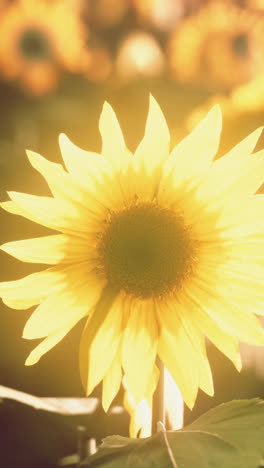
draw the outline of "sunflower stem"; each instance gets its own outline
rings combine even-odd
[[[160,373],[158,384],[153,396],[152,415],[152,436],[156,433],[158,429],[158,423],[161,422],[165,427],[165,393],[164,370],[164,365],[158,356],[156,364],[159,369]]]
[[[85,426],[79,425],[78,427],[77,425],[78,444],[77,452],[78,454],[78,461],[77,466],[78,468],[81,466],[81,462],[86,458],[87,454],[87,430]]]

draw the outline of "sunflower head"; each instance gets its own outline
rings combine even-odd
[[[28,0],[19,0],[7,8],[1,16],[0,21],[1,42],[0,47],[0,65],[4,76],[20,80],[26,88],[32,89],[33,93],[39,94],[51,90],[58,80],[59,67],[64,67],[72,71],[78,64],[83,45],[85,34],[77,13],[74,9],[60,0],[52,2]],[[45,70],[47,70],[45,84]]]
[[[263,19],[256,12],[236,6],[228,1],[214,1],[204,6],[195,14],[185,19],[171,36],[168,47],[169,62],[172,73],[179,81],[191,82],[214,89],[223,90],[228,90],[247,82],[263,70],[263,62],[262,58],[264,42],[263,27]]]
[[[221,127],[221,113],[218,106],[213,107],[192,133],[171,150],[170,135],[165,118],[156,101],[151,97],[144,137],[133,154],[128,150],[115,114],[109,104],[104,105],[99,124],[102,140],[101,154],[80,150],[64,134],[59,137],[64,166],[52,163],[33,152],[28,152],[30,163],[46,178],[52,196],[42,197],[9,191],[10,200],[1,204],[10,213],[19,214],[58,232],[45,237],[5,243],[1,249],[21,260],[51,265],[47,269],[17,280],[0,283],[0,295],[8,306],[20,309],[37,306],[24,327],[23,337],[30,339],[45,338],[30,354],[26,362],[30,366],[63,338],[79,320],[87,317],[80,344],[80,373],[87,395],[102,381],[103,385],[103,407],[107,410],[118,391],[124,377],[130,401],[127,406],[151,408],[152,396],[159,378],[156,360],[160,359],[168,369],[178,386],[187,405],[192,409],[199,388],[212,396],[213,383],[204,340],[205,335],[241,370],[239,341],[262,345],[264,341],[264,332],[256,316],[263,314],[263,261],[264,243],[262,214],[264,207],[263,195],[254,195],[263,182],[264,152],[252,153],[262,129],[256,130],[221,158],[214,161],[218,149]],[[131,431],[140,429],[133,419]]]
[[[171,210],[151,203],[137,203],[119,212],[113,212],[100,241],[98,248],[103,269],[110,284],[134,297],[145,298],[164,296],[168,293],[175,292],[176,288],[180,288],[182,282],[193,266],[194,246],[187,229],[180,215]]]
[[[18,48],[23,56],[29,60],[36,61],[41,60],[39,61],[45,60],[44,61],[52,59],[52,49],[49,40],[44,31],[43,32],[39,29],[34,27],[30,28],[26,28],[24,32],[20,35],[18,43]]]

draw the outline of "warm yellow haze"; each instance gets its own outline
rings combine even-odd
[[[240,369],[239,341],[260,345],[264,345],[264,333],[256,315],[263,315],[263,290],[264,256],[263,219],[264,195],[254,195],[262,183],[264,174],[264,150],[251,155],[262,129],[257,130],[242,141],[223,157],[214,161],[218,148],[221,129],[221,111],[216,105],[187,138],[170,151],[170,134],[164,116],[155,99],[151,97],[144,137],[133,155],[127,148],[115,114],[109,104],[104,104],[99,124],[102,140],[102,154],[81,150],[64,135],[60,135],[60,145],[65,169],[59,164],[52,163],[32,151],[27,153],[32,165],[46,180],[52,195],[44,197],[15,192],[9,192],[10,201],[2,202],[2,207],[10,212],[27,218],[54,230],[50,236],[6,243],[1,249],[22,261],[49,264],[48,269],[17,280],[0,283],[0,294],[5,304],[18,310],[37,306],[25,326],[23,336],[28,339],[44,338],[29,356],[26,365],[34,364],[66,335],[81,318],[87,318],[80,344],[80,371],[86,393],[90,394],[98,383],[103,381],[103,406],[107,410],[118,390],[124,374],[127,388],[137,403],[144,399],[150,402],[159,375],[155,363],[157,354],[173,376],[188,407],[193,407],[199,387],[208,394],[213,395],[213,382],[204,342],[205,335]]]

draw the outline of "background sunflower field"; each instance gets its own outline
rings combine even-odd
[[[218,102],[222,107],[224,124],[219,155],[223,153],[264,122],[264,0],[0,0],[0,188],[1,200],[6,199],[6,190],[15,190],[45,195],[46,187],[39,175],[31,170],[24,152],[25,148],[31,149],[54,161],[59,161],[58,134],[63,131],[80,147],[100,152],[100,139],[97,125],[103,102],[107,100],[115,109],[129,147],[133,151],[143,134],[150,92],[155,96],[164,112],[171,130],[173,145],[186,134],[214,103]],[[99,439],[113,432],[127,436],[128,416],[124,413],[105,416],[102,410],[98,409],[96,415],[89,420],[84,416],[61,416],[40,412],[4,399],[0,405],[0,455],[4,467],[56,467],[58,460],[76,451],[76,426],[86,424],[88,435]],[[33,344],[20,338],[25,319],[25,313],[12,310],[1,304],[1,325],[0,384],[41,397],[84,397],[78,370],[78,341],[82,324],[78,325],[52,352],[44,357],[37,366],[24,367],[24,362]],[[208,352],[214,375],[216,395],[212,398],[200,393],[193,412],[185,410],[185,423],[189,422],[209,408],[234,398],[264,397],[264,352],[256,347],[243,346],[242,350],[245,366],[239,376],[230,362],[214,348],[210,346]],[[1,243],[12,240],[32,237],[47,234],[44,228],[1,212]],[[18,262],[1,252],[1,280],[12,280],[32,272],[32,266]],[[122,399],[120,394],[115,405],[121,404]],[[257,147],[263,148],[264,136]]]

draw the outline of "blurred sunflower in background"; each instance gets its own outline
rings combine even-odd
[[[264,9],[264,0],[244,0],[243,3],[243,5],[260,11]]]
[[[18,80],[24,88],[36,95],[43,95],[55,89],[62,69],[72,72],[80,67],[79,63],[86,32],[81,23],[77,9],[74,9],[70,3],[57,0],[50,2],[43,0],[36,1],[32,0],[19,0],[6,7],[0,16],[0,32],[1,36],[0,49],[0,72],[5,79]]]
[[[139,21],[147,26],[151,26],[159,30],[164,31],[168,31],[173,28],[175,28],[175,26],[180,20],[184,14],[185,8],[185,2],[182,0],[174,1],[176,0],[134,0],[133,4],[139,17]]]
[[[172,34],[169,40],[167,49],[169,66],[172,74],[178,81],[191,83],[195,86],[203,86],[209,89],[227,91],[252,79],[264,70],[264,18],[250,9],[240,7],[231,1],[225,0],[221,1],[212,1],[202,6],[198,11],[181,22]]]
[[[94,1],[90,0],[82,0],[83,8],[86,9],[86,14],[92,25],[100,30],[105,29],[112,28],[119,25],[125,17],[128,12],[130,5],[130,0],[98,0]]]
[[[238,341],[264,345],[264,332],[256,316],[263,314],[263,264],[259,261],[263,253],[263,196],[254,194],[263,181],[264,159],[263,151],[251,155],[262,129],[256,130],[223,157],[213,162],[218,149],[221,129],[221,111],[215,106],[189,136],[170,151],[170,134],[163,114],[155,100],[151,98],[145,133],[133,156],[127,148],[115,114],[108,104],[104,105],[99,124],[102,140],[102,154],[80,150],[63,134],[60,138],[61,153],[67,170],[30,151],[28,156],[31,163],[46,179],[53,197],[36,196],[9,191],[10,201],[2,203],[3,209],[62,233],[43,237],[5,243],[1,249],[22,261],[54,265],[47,269],[20,279],[0,283],[0,294],[5,304],[16,309],[24,309],[38,305],[26,324],[23,335],[27,339],[45,338],[29,355],[26,364],[34,364],[66,335],[81,318],[88,317],[80,343],[80,368],[82,381],[88,396],[102,380],[103,384],[103,407],[107,410],[118,391],[124,374],[127,389],[136,405],[143,400],[149,405],[159,377],[156,361],[158,355],[175,380],[187,405],[192,409],[199,387],[209,395],[213,395],[213,381],[204,343],[204,334],[231,360],[237,369],[242,369]],[[139,428],[134,420],[134,430]]]
[[[156,77],[161,75],[165,68],[165,56],[159,43],[153,35],[149,33],[141,31],[133,31],[124,38],[118,49],[115,63],[115,67],[118,77],[129,81],[143,77]]]
[[[259,74],[256,78],[245,84],[238,87],[231,91],[229,95],[218,93],[212,96],[201,105],[194,108],[189,114],[185,120],[183,133],[191,131],[206,114],[213,105],[220,104],[226,124],[224,130],[221,145],[221,150],[225,151],[233,145],[238,138],[243,138],[246,134],[258,126],[263,125],[264,99],[264,74]],[[260,142],[264,142],[263,135]]]

